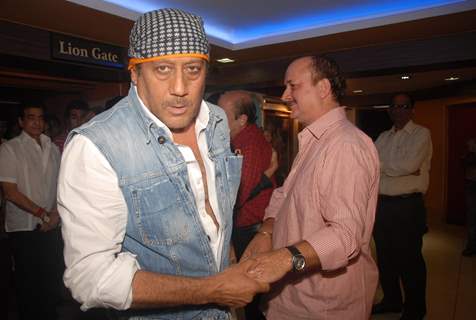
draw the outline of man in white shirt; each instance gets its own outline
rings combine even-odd
[[[376,146],[379,153],[381,164],[381,172],[379,196],[374,232],[380,276],[380,281],[384,295],[382,301],[373,307],[373,313],[400,312],[403,306],[402,320],[415,320],[422,319],[426,313],[426,267],[422,252],[423,234],[427,231],[426,220],[426,213],[423,196],[428,189],[432,150],[432,145],[430,133],[428,129],[416,124],[411,120],[414,114],[414,102],[408,94],[399,94],[394,97],[388,112],[394,124],[392,128],[382,133],[376,141]],[[400,286],[400,279],[402,283],[405,300],[403,301]]]
[[[63,267],[61,251],[61,236],[58,228],[59,218],[56,205],[56,190],[60,159],[59,150],[43,132],[44,128],[44,108],[38,104],[27,104],[22,107],[19,119],[19,124],[23,131],[20,135],[2,144],[0,148],[0,181],[7,202],[6,206],[5,229],[11,242],[11,247],[15,265],[16,288],[20,319],[56,319],[56,314],[55,308],[58,301]]]
[[[242,157],[230,151],[229,131],[225,114],[221,109],[202,101],[209,56],[209,47],[201,18],[178,9],[162,9],[146,13],[137,20],[131,31],[129,53],[132,85],[128,95],[114,106],[73,131],[69,136],[63,156],[58,187],[59,210],[62,218],[66,268],[64,280],[84,310],[94,307],[115,308],[124,316],[158,319],[229,319],[228,307],[245,306],[256,293],[268,290],[269,285],[257,282],[246,274],[253,261],[228,267],[233,208],[239,184]]]

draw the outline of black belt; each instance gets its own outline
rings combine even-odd
[[[381,194],[379,195],[379,199],[384,200],[389,200],[406,199],[420,197],[422,196],[422,193],[416,192],[418,193],[412,193],[397,195],[387,195]]]

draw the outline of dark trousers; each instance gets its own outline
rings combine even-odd
[[[11,241],[11,249],[14,261],[15,273],[15,284],[17,295],[17,302],[19,315],[19,319],[23,320],[40,319],[57,319],[56,308],[59,302],[62,285],[62,277],[64,269],[62,240],[59,227],[54,230],[46,232],[35,231],[15,232],[8,233]]]
[[[10,292],[11,278],[12,272],[12,264],[9,246],[9,242],[6,236],[0,232],[0,319],[8,319],[8,314],[9,306],[12,300],[9,296]]]
[[[380,281],[384,294],[383,303],[391,305],[401,305],[403,301],[400,286],[401,279],[405,299],[403,305],[405,314],[419,316],[426,314],[426,267],[422,252],[422,238],[426,228],[426,213],[422,195],[418,193],[409,195],[392,197],[380,195],[377,210],[374,231],[374,238],[376,243],[378,266],[380,274]]]
[[[254,237],[262,224],[254,224],[254,225],[243,227],[234,227],[232,235],[232,240],[236,255],[238,260],[240,259],[246,248],[250,242]],[[260,295],[257,295],[245,308],[245,315],[247,320],[254,320],[265,319],[262,313],[259,308],[260,300]]]

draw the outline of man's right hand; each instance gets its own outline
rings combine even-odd
[[[46,232],[52,230],[58,226],[60,219],[57,209],[52,211],[47,213],[49,218],[49,222],[48,223],[44,222],[41,225],[39,230],[42,232]]]
[[[210,278],[211,284],[208,288],[212,290],[212,292],[210,296],[211,300],[210,302],[234,308],[242,307],[251,302],[253,298],[257,293],[261,293],[269,291],[269,284],[258,282],[248,275],[248,273],[257,262],[250,258],[249,260],[233,265],[224,271]]]

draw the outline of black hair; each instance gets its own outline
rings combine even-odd
[[[28,109],[35,108],[41,109],[43,112],[44,115],[45,113],[45,107],[43,103],[39,101],[24,101],[20,106],[19,110],[18,111],[18,118],[22,118],[23,119],[25,115],[25,111]]]
[[[411,95],[405,92],[400,92],[396,94],[392,97],[392,102],[394,98],[400,95],[406,96],[408,100],[409,104],[411,108],[414,108],[414,100]]]

